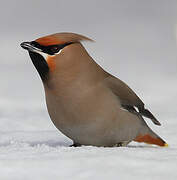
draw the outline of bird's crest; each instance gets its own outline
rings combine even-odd
[[[40,45],[47,46],[59,44],[63,44],[72,42],[75,43],[73,42],[88,41],[93,41],[93,40],[82,35],[77,34],[73,33],[68,33],[64,32],[62,33],[58,33],[50,35],[36,39],[35,41],[39,43]]]

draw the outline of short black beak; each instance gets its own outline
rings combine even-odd
[[[27,50],[29,50],[33,48],[30,42],[24,42],[20,44],[21,47]]]
[[[20,44],[21,47],[29,51],[33,51],[34,52],[39,51],[43,51],[41,49],[37,48],[33,45],[32,44],[31,42],[24,42]]]

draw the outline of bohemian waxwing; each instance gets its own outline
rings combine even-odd
[[[132,141],[143,142],[163,146],[167,146],[166,142],[163,140],[148,127],[142,116],[149,118],[157,125],[161,123],[154,117],[150,111],[144,108],[144,104],[140,98],[122,81],[103,70],[89,55],[81,43],[81,41],[86,40],[92,41],[92,40],[79,34],[69,33],[57,33],[40,38],[30,42],[22,42],[21,47],[28,50],[30,57],[42,80],[44,86],[47,106],[50,117],[54,124],[63,134],[72,139],[74,143],[73,146],[85,145],[104,146],[122,146],[127,144]]]

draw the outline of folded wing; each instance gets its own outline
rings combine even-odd
[[[135,107],[138,108],[138,112],[139,114],[152,120],[153,123],[157,125],[161,125],[160,123],[149,110],[144,108],[144,104],[142,101],[129,86],[124,83],[124,82],[117,78],[111,75],[109,75],[105,80],[106,85],[111,89],[114,94],[118,97],[121,103],[122,107],[130,112],[134,113],[138,113],[137,112],[135,108]]]

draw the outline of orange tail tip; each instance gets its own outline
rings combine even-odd
[[[164,147],[168,147],[170,146],[166,143],[165,142]]]
[[[168,144],[160,138],[158,137],[152,137],[151,135],[147,134],[143,135],[138,135],[135,139],[134,141],[148,143],[149,144],[153,144],[164,147],[168,147]]]

